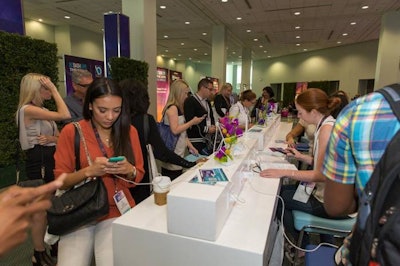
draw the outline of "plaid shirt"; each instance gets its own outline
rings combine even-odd
[[[399,121],[392,111],[389,104],[381,93],[371,93],[353,101],[343,109],[337,120],[330,138],[323,165],[323,172],[326,177],[336,182],[346,184],[356,184],[357,191],[360,193],[369,179],[376,165],[383,154],[387,145],[400,127]]]

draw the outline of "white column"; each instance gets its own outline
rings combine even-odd
[[[249,90],[251,87],[251,80],[250,76],[251,72],[252,55],[252,50],[249,48],[242,48],[242,65],[241,82],[242,84],[246,84],[246,86]]]
[[[212,76],[218,78],[220,86],[226,82],[226,57],[227,59],[226,50],[226,33],[225,26],[221,25],[213,26],[212,33],[212,61],[211,70]]]
[[[72,54],[71,41],[71,32],[70,27],[69,25],[65,25],[63,26],[55,26],[54,30],[55,34],[55,43],[57,44],[58,54],[58,76],[59,80],[58,85],[59,91],[62,96],[62,97],[66,96],[65,77],[65,68],[64,59],[63,57],[65,54],[70,55]]]
[[[148,112],[155,116],[156,116],[156,75],[157,37],[156,14],[156,0],[122,0],[122,13],[130,18],[130,47],[131,58],[137,60],[144,61],[149,64],[148,79],[148,86],[151,104]]]
[[[400,41],[400,11],[394,12],[389,12],[383,15],[381,24],[381,28],[379,42],[375,78],[375,90],[387,85],[400,82],[400,51],[399,47]]]

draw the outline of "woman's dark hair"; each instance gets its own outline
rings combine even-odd
[[[347,95],[348,94],[341,90],[340,90],[329,96],[332,97],[336,97],[340,99],[341,101],[340,105],[333,110],[331,114],[335,119],[336,119],[339,114],[344,107],[349,103],[349,99]]]
[[[147,87],[140,81],[133,79],[124,79],[119,84],[122,90],[124,96],[123,99],[126,106],[131,116],[138,114],[146,114],[148,110],[150,104],[150,100]]]
[[[132,144],[130,141],[130,117],[127,109],[124,105],[124,103],[122,100],[122,105],[121,112],[118,118],[112,126],[111,132],[111,136],[114,151],[114,155],[120,156],[121,155],[125,156],[130,163],[135,164],[134,155],[132,149]],[[89,87],[86,94],[83,107],[83,117],[87,120],[91,120],[93,116],[92,110],[89,109],[89,105],[93,103],[96,99],[108,96],[115,96],[119,97],[123,99],[122,91],[118,84],[114,81],[106,78],[99,78],[94,80],[92,84]]]
[[[274,93],[272,88],[269,86],[267,86],[263,88],[263,91],[267,92],[269,94],[270,98],[273,98],[274,97]]]

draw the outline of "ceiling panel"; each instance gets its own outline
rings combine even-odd
[[[400,1],[396,0],[239,0],[229,0],[225,4],[219,0],[157,0],[157,46],[158,54],[173,58],[185,60],[189,58],[193,60],[207,62],[211,61],[212,26],[225,25],[227,34],[227,55],[229,60],[233,61],[240,60],[241,48],[246,47],[252,49],[253,60],[280,56],[308,51],[372,40],[379,38],[381,16],[386,12],[400,9]],[[53,25],[71,25],[84,28],[88,30],[100,33],[103,26],[103,14],[110,11],[121,12],[121,0],[23,0],[25,17],[34,20],[43,19],[45,23]],[[294,11],[300,11],[302,15],[294,16]],[[160,9],[159,5],[165,5],[167,9]],[[368,9],[360,9],[364,5],[369,5]],[[64,19],[65,15],[71,16],[70,20]],[[184,21],[190,21],[190,25],[186,25]],[[300,25],[300,30],[294,27]],[[349,24],[356,21],[356,25]],[[163,37],[168,34],[168,38]]]

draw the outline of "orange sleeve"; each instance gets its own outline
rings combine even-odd
[[[54,175],[55,179],[63,173],[71,173],[75,171],[75,156],[74,145],[75,129],[73,123],[66,125],[62,130],[59,137],[56,147],[56,151],[54,155],[55,163]]]

